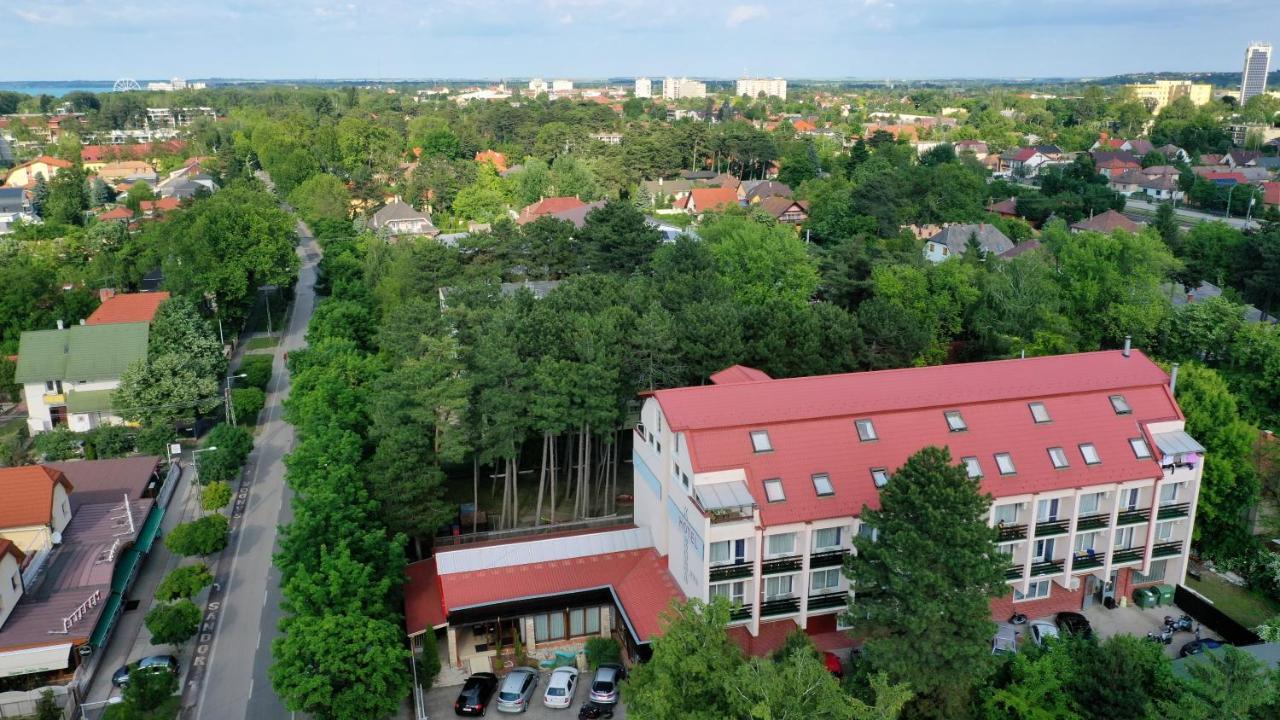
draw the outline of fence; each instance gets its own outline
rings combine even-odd
[[[55,702],[62,708],[64,717],[71,717],[78,706],[74,693],[70,692],[67,686],[50,686],[28,691],[15,691],[0,693],[0,718],[23,718],[34,717],[36,712],[36,705],[45,690],[53,692]]]
[[[1219,635],[1227,642],[1233,645],[1242,646],[1260,643],[1261,639],[1258,635],[1221,611],[1210,602],[1179,584],[1175,590],[1174,602],[1176,606]]]
[[[536,526],[503,530],[437,536],[433,543],[438,547],[462,545],[479,542],[536,536],[567,531],[610,527],[633,524],[634,515],[630,513],[594,518]]]

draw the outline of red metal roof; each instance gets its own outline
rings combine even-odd
[[[872,468],[898,469],[913,453],[928,445],[948,446],[956,463],[964,456],[977,456],[984,472],[983,490],[1001,496],[1157,477],[1161,471],[1155,459],[1137,460],[1127,440],[1142,435],[1139,423],[1182,418],[1167,389],[1167,374],[1138,351],[1126,359],[1118,350],[1082,354],[660,390],[654,393],[672,430],[684,432],[695,472],[743,468],[765,525],[858,515],[863,505],[878,507],[878,493],[870,474]],[[767,503],[762,483],[771,478],[782,479],[786,500]],[[754,453],[749,430],[767,428],[773,451]],[[878,440],[860,442],[853,421],[865,418],[873,420]],[[1009,477],[998,475],[994,454],[1010,452],[1018,473]],[[1065,447],[1072,466],[1065,472],[1053,468],[1047,448]],[[833,496],[817,497],[811,477],[827,473],[836,491]],[[1030,401],[1044,402],[1053,422],[1035,424],[1027,407]],[[1086,467],[1076,446],[1093,442],[1103,463]],[[968,430],[949,432],[943,412],[960,409]],[[1122,393],[1134,412],[1117,416],[1107,398]]]
[[[74,488],[61,471],[41,466],[0,467],[0,498],[4,499],[0,506],[0,528],[11,528],[27,526],[47,525],[51,522],[54,492],[54,485],[62,484],[69,495]]]
[[[522,225],[532,222],[541,216],[554,214],[582,206],[587,204],[576,196],[557,197],[545,198],[524,208],[516,222]]]
[[[150,323],[154,317],[160,304],[169,299],[170,292],[149,292],[147,293],[132,293],[118,294],[105,300],[85,321],[89,325],[140,322]]]
[[[740,365],[734,365],[710,376],[711,383],[721,385],[742,382],[752,382],[772,379],[768,374],[760,370]]]
[[[405,586],[405,622],[407,634],[413,634],[428,629],[434,629],[447,624],[446,613],[440,594],[435,557],[409,564],[406,568],[408,580]]]

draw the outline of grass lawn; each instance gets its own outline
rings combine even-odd
[[[275,336],[258,336],[249,339],[246,344],[246,351],[251,351],[269,349],[278,346],[279,338]]]
[[[1211,600],[1216,607],[1246,627],[1253,628],[1280,613],[1280,604],[1250,589],[1234,585],[1206,571],[1199,582],[1187,577],[1187,586]]]
[[[181,696],[171,696],[168,700],[159,707],[151,711],[143,713],[137,716],[146,720],[176,720],[181,709]],[[124,716],[115,714],[115,709],[122,706],[108,706],[104,716],[104,720],[112,720],[117,717],[122,717]]]

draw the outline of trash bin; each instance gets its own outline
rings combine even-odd
[[[1151,608],[1155,607],[1158,601],[1158,594],[1150,588],[1142,588],[1134,591],[1133,596],[1135,605],[1142,608]]]
[[[1174,602],[1175,589],[1173,585],[1163,584],[1154,588],[1158,593],[1159,599],[1158,601],[1160,605],[1172,605]]]

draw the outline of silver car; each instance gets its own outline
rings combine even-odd
[[[1049,639],[1057,640],[1060,636],[1059,630],[1053,622],[1048,621],[1038,620],[1030,623],[1030,629],[1033,640],[1039,646],[1044,646]]]
[[[992,648],[992,654],[997,655],[1016,654],[1019,633],[1014,625],[1007,623],[997,623],[997,632],[993,639]]]
[[[620,690],[620,682],[625,678],[625,672],[621,664],[601,664],[596,671],[590,688],[589,699],[597,704],[608,705],[618,703]]]
[[[503,680],[499,688],[497,706],[498,712],[517,713],[526,711],[530,704],[538,683],[539,676],[536,669],[528,667],[516,667]]]

